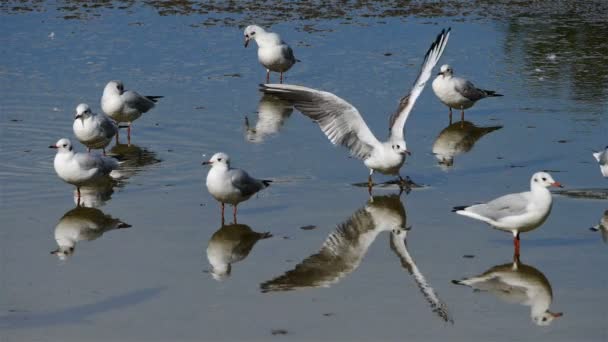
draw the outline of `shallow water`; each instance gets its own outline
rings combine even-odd
[[[59,9],[44,2],[2,4],[1,16],[0,103],[2,198],[0,332],[3,341],[40,340],[263,340],[274,338],[301,340],[565,340],[595,341],[607,339],[607,247],[600,233],[588,229],[598,223],[608,205],[605,196],[608,186],[590,152],[608,144],[608,50],[602,3],[563,15],[558,7],[544,11],[492,7],[487,11],[474,11],[451,4],[443,11],[411,9],[407,17],[377,7],[345,9],[349,18],[305,12],[282,16],[280,9],[263,13],[263,22],[273,22],[273,30],[282,33],[301,61],[287,75],[287,82],[331,91],[354,104],[380,138],[386,132],[389,114],[414,80],[424,52],[441,28],[451,26],[453,33],[440,63],[450,63],[458,74],[472,79],[478,86],[499,91],[505,97],[482,100],[466,113],[466,124],[449,126],[447,110],[426,87],[406,125],[407,148],[413,152],[401,172],[423,187],[397,198],[394,185],[376,189],[371,202],[365,189],[351,185],[366,181],[367,169],[341,149],[332,147],[314,124],[294,110],[263,100],[256,86],[264,80],[264,70],[256,62],[255,49],[242,47],[242,24],[262,11],[224,8],[187,10],[123,2],[93,9],[76,0]],[[62,260],[48,253],[56,249],[55,235],[68,230],[64,215],[75,208],[74,189],[57,178],[52,167],[53,152],[45,147],[62,137],[72,137],[73,108],[85,101],[97,112],[104,83],[117,78],[143,94],[164,95],[157,107],[134,123],[132,146],[118,145],[113,151],[126,158],[120,181],[104,183],[83,192],[85,203],[100,211],[76,217],[81,222],[116,219],[132,227],[117,230],[111,223],[77,243],[74,254]],[[548,169],[570,192],[555,196],[552,214],[540,229],[522,235],[521,275],[535,280],[541,294],[552,293],[550,310],[565,313],[546,327],[533,324],[530,306],[509,302],[492,294],[451,283],[513,261],[511,236],[449,211],[453,206],[482,201],[509,192],[526,190],[531,173]],[[239,207],[239,226],[221,227],[218,206],[203,187],[206,171],[199,163],[219,150],[230,153],[234,165],[275,180],[271,187]],[[334,260],[322,253],[325,240],[342,224],[350,222],[350,251]],[[208,258],[209,247],[229,249],[242,240],[229,274],[216,276]],[[438,163],[433,147],[443,144],[454,157],[451,163]],[[370,223],[370,210],[392,224]],[[394,222],[410,231],[391,231]],[[378,174],[377,182],[392,180]]]

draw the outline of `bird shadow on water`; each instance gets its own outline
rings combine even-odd
[[[166,287],[155,287],[135,290],[121,295],[110,297],[101,301],[57,310],[45,313],[29,313],[15,312],[4,316],[0,316],[0,329],[16,329],[39,328],[49,326],[73,324],[92,324],[91,317],[111,311],[119,310],[143,303],[157,297],[162,292],[166,290]]]

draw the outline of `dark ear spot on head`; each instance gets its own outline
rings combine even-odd
[[[534,178],[534,182],[538,182],[538,179],[536,178]]]
[[[73,149],[71,145],[69,148],[69,151],[73,151],[71,150]]]

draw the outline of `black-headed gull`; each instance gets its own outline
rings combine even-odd
[[[213,234],[209,241],[208,246],[206,251],[208,260],[211,266],[210,272],[214,279],[220,281],[225,279],[230,276],[232,268],[232,264],[241,261],[247,257],[256,243],[260,240],[272,237],[272,234],[267,232],[263,233],[259,233],[252,230],[249,226],[241,224],[232,224],[223,226]]]
[[[608,146],[606,146],[605,150],[593,153],[594,158],[598,161],[602,175],[605,177],[608,177]]]
[[[543,273],[533,267],[520,262],[519,257],[515,256],[513,263],[509,263],[495,266],[480,275],[460,280],[453,280],[453,284],[468,286],[478,291],[488,292],[509,303],[516,303],[530,307],[530,315],[533,322],[540,326],[546,326],[552,323],[554,319],[563,316],[561,312],[555,313],[549,310],[552,300],[552,289],[550,283]]]
[[[405,182],[398,172],[406,159],[405,155],[410,153],[407,149],[403,131],[405,123],[417,99],[422,92],[427,81],[430,77],[433,68],[441,56],[449,38],[450,30],[442,30],[425,55],[420,71],[409,94],[401,99],[397,111],[390,117],[389,128],[390,135],[388,140],[384,142],[379,141],[366,124],[358,110],[351,104],[332,93],[294,85],[283,85],[275,84],[261,85],[261,91],[293,102],[294,106],[301,112],[318,123],[321,129],[333,144],[346,146],[350,151],[352,156],[363,160],[365,165],[369,168],[368,186],[370,192],[372,185],[372,175],[374,171],[391,175],[398,175],[402,186]]]
[[[435,156],[440,166],[445,170],[453,166],[454,162],[454,157],[460,154],[470,151],[479,139],[489,133],[502,128],[502,126],[479,127],[472,123],[467,121],[461,121],[456,123],[451,124],[442,130],[434,142],[432,148],[432,152]]]
[[[488,97],[504,96],[490,90],[485,90],[477,88],[473,83],[465,79],[453,76],[453,69],[447,64],[441,66],[440,71],[435,79],[432,83],[432,87],[435,94],[440,100],[443,103],[449,107],[449,121],[452,122],[452,108],[461,110],[461,120],[464,120],[464,110],[470,108],[479,100]]]
[[[254,128],[251,126],[247,117],[245,119],[245,135],[248,141],[255,143],[262,143],[267,136],[277,133],[280,130],[284,123],[293,111],[293,107],[290,102],[275,97],[271,95],[264,94],[260,100],[258,107],[258,118]]]
[[[130,141],[131,123],[145,113],[152,109],[157,101],[164,96],[143,96],[134,91],[129,90],[125,90],[122,82],[114,80],[107,83],[104,89],[101,99],[101,107],[104,112],[118,123],[123,122],[128,122],[128,138]],[[118,138],[118,132],[116,136]]]
[[[595,231],[600,231],[604,243],[608,243],[608,210],[605,210],[605,211],[598,224],[590,228],[590,230]]]
[[[236,223],[237,205],[242,202],[248,200],[252,195],[269,186],[272,181],[256,179],[243,170],[230,167],[230,157],[224,153],[220,152],[213,155],[209,160],[202,163],[204,165],[212,165],[207,175],[206,182],[207,189],[214,198],[221,203],[222,225],[224,222],[224,205],[227,203],[233,205],[233,215],[234,223]]]
[[[519,255],[520,240],[519,236],[520,232],[525,232],[533,230],[542,225],[550,213],[552,205],[552,196],[548,188],[549,186],[562,187],[560,183],[555,181],[550,174],[543,172],[538,172],[532,175],[530,182],[530,191],[505,195],[486,203],[479,204],[468,206],[462,206],[454,207],[452,211],[462,215],[486,222],[495,228],[504,231],[512,232],[514,239],[515,254]]]
[[[83,240],[90,241],[97,239],[107,232],[116,229],[130,228],[132,226],[103,213],[100,209],[82,207],[78,206],[64,214],[55,228],[54,235],[58,248],[50,253],[55,255],[62,260],[74,253],[76,243]]]
[[[80,197],[80,186],[89,183],[99,180],[101,178],[110,174],[112,170],[118,168],[119,164],[116,159],[104,156],[86,153],[75,153],[70,140],[66,138],[61,138],[56,144],[48,146],[57,150],[54,160],[54,168],[58,176],[64,181],[77,187],[78,196]]]
[[[294,56],[293,51],[289,45],[283,41],[277,33],[268,32],[259,26],[255,25],[250,25],[246,27],[244,32],[245,40],[244,46],[247,47],[250,40],[256,41],[258,48],[257,52],[259,61],[267,70],[266,79],[266,83],[269,83],[270,75],[271,71],[280,73],[280,83],[283,83],[283,73],[288,71],[298,60]]]
[[[81,143],[87,147],[89,152],[93,149],[103,149],[104,156],[106,152],[105,149],[110,143],[115,134],[118,132],[118,126],[114,121],[104,114],[99,114],[92,112],[89,106],[83,102],[77,106],[73,126],[73,130],[76,137]]]
[[[370,199],[363,208],[358,209],[345,221],[337,225],[336,229],[327,237],[320,250],[304,259],[291,270],[287,271],[282,275],[260,284],[261,292],[288,291],[306,288],[329,287],[343,279],[358,268],[368,250],[379,234],[385,231],[406,230],[406,213],[398,195],[389,196],[375,196]]]

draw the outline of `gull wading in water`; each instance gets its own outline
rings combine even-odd
[[[269,32],[265,31],[263,28],[256,25],[248,25],[244,32],[245,39],[244,46],[247,47],[250,40],[256,41],[258,48],[257,52],[259,62],[267,69],[266,79],[266,83],[269,83],[270,76],[270,72],[280,72],[280,83],[283,83],[283,73],[288,71],[298,61],[294,56],[293,51],[289,45],[283,41],[277,33]]]
[[[101,100],[101,107],[104,112],[118,123],[124,122],[128,122],[128,138],[130,142],[131,123],[145,113],[154,107],[156,102],[164,96],[143,96],[134,91],[124,89],[124,84],[120,81],[111,81],[105,86]],[[116,138],[118,144],[118,132]]]
[[[255,179],[250,176],[243,170],[230,167],[230,158],[227,154],[219,152],[213,155],[211,159],[202,163],[204,165],[211,165],[211,169],[208,173],[206,180],[206,185],[210,193],[215,199],[221,203],[222,226],[224,222],[224,207],[225,203],[233,205],[233,215],[234,223],[236,224],[237,205],[241,202],[248,200],[252,195],[269,186],[272,181]]]
[[[465,79],[453,76],[453,70],[449,65],[445,64],[441,66],[439,74],[432,83],[432,87],[435,94],[440,100],[443,103],[449,107],[449,121],[452,122],[452,108],[461,110],[461,120],[464,120],[464,110],[470,108],[479,100],[488,97],[504,96],[494,91],[479,89],[472,83]]]
[[[601,172],[604,177],[608,177],[608,147],[607,145],[604,151],[594,152],[593,154],[594,158],[599,162]]]
[[[551,186],[562,187],[560,183],[553,180],[550,174],[543,172],[537,172],[532,177],[530,181],[530,191],[505,195],[486,203],[468,206],[462,206],[454,207],[452,211],[460,215],[467,216],[487,223],[500,230],[512,232],[514,239],[515,255],[519,257],[520,240],[519,233],[533,230],[542,225],[550,213],[552,205],[552,196],[550,192],[547,188]]]
[[[54,159],[54,168],[58,176],[64,181],[77,187],[78,198],[80,198],[80,186],[100,179],[110,174],[112,170],[118,168],[119,164],[116,159],[104,156],[86,153],[75,153],[70,140],[66,138],[61,138],[56,144],[48,146],[58,150]]]
[[[87,147],[89,152],[93,149],[102,149],[104,156],[106,152],[105,149],[109,144],[114,136],[118,131],[118,125],[106,115],[102,114],[93,113],[87,104],[82,103],[77,106],[76,110],[75,119],[73,125],[73,130],[76,137],[81,143]]]
[[[366,124],[358,110],[354,106],[332,93],[294,85],[283,85],[275,84],[261,85],[261,91],[291,101],[300,112],[318,123],[321,129],[333,144],[346,146],[350,151],[352,156],[362,160],[370,170],[368,181],[368,188],[370,192],[373,185],[372,176],[374,171],[390,175],[399,175],[401,188],[405,182],[398,172],[406,159],[405,155],[410,153],[407,149],[403,131],[405,123],[417,99],[431,75],[432,70],[441,56],[449,38],[450,29],[441,31],[426,54],[417,78],[409,94],[402,98],[396,112],[390,117],[389,128],[389,139],[383,143],[377,139]]]

